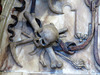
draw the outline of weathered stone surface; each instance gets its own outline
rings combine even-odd
[[[60,15],[55,14],[48,9],[48,7],[47,0],[37,0],[36,9],[36,17],[40,19],[41,20],[43,25],[49,24],[50,23],[54,23],[54,24],[58,30],[62,28],[66,27],[68,28],[68,32],[64,34],[68,37],[61,38],[64,42],[69,41],[73,41],[77,43],[78,45],[79,41],[74,38],[74,34],[75,18],[75,11],[70,11],[73,10],[77,10],[77,31],[78,33],[87,34],[88,32],[88,25],[91,21],[91,14],[89,8],[85,5],[84,0],[61,0],[62,4],[66,5],[67,3],[71,4],[72,9],[68,6],[66,6],[63,8],[64,14]],[[34,50],[34,44],[31,43],[20,46],[16,48],[16,53],[21,64],[22,64],[23,68],[19,68],[19,67],[15,65],[10,55],[8,59],[6,59],[3,68],[8,60],[8,62],[7,65],[13,67],[9,69],[11,70],[9,71],[18,72],[28,72],[26,73],[28,74],[22,73],[17,74],[20,75],[32,75],[27,73],[39,72],[44,72],[51,73],[49,72],[57,73],[57,75],[60,73],[61,75],[64,74],[93,74],[97,73],[97,69],[96,71],[94,64],[93,51],[93,40],[86,48],[81,51],[80,51],[73,55],[71,57],[76,60],[78,59],[82,59],[86,62],[86,66],[88,69],[89,70],[83,69],[85,70],[77,70],[73,68],[71,64],[64,60],[60,57],[58,56],[61,61],[63,61],[63,67],[61,69],[53,70],[50,69],[50,65],[49,61],[45,61],[48,63],[48,67],[47,68],[43,68],[39,62],[39,53],[35,54],[37,55],[30,56],[28,53]],[[27,31],[27,33],[32,34],[32,29],[28,30],[30,28],[27,28],[24,22],[25,22],[25,20],[23,16],[23,12],[26,10],[27,11],[29,11],[30,3],[31,0],[26,0],[26,7],[24,11],[20,14],[19,18],[19,22],[17,26],[15,28],[16,36],[14,37],[14,41],[17,41],[26,38],[25,36],[21,35],[21,30],[25,29],[27,29]],[[1,47],[2,51],[5,51],[6,43],[8,42],[7,38],[7,34],[8,34],[6,30],[9,23],[11,23],[11,18],[9,14],[8,22],[5,26],[2,40],[3,40]],[[19,4],[19,3],[15,1],[13,7],[20,5]],[[48,55],[45,55],[46,58],[44,59],[49,60]],[[9,74],[2,74],[5,75],[11,75],[11,73],[7,73]],[[25,27],[23,29],[22,25],[24,24]],[[100,44],[100,39],[99,40],[99,46]],[[12,72],[12,75],[15,75],[15,73],[13,74]],[[57,5],[56,7],[60,5],[56,4]],[[0,33],[1,35],[1,31]],[[100,36],[98,37],[100,38]],[[37,73],[36,75],[38,75]],[[22,22],[23,20],[23,23]],[[1,23],[0,25],[1,26]],[[0,28],[2,29],[1,27]],[[100,34],[100,31],[99,32]],[[100,46],[99,47],[100,49]]]

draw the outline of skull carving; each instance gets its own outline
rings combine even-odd
[[[37,48],[37,49],[40,48],[45,49],[42,51],[46,51],[48,54],[50,58],[51,62],[51,68],[57,68],[55,67],[59,68],[62,67],[63,64],[62,63],[56,56],[54,52],[52,47],[53,43],[57,41],[59,38],[59,32],[53,24],[51,23],[47,25],[45,25],[41,27],[39,27],[39,25],[37,21],[36,20],[35,13],[29,14],[31,13],[25,12],[24,14],[25,18],[29,21],[32,27],[35,31],[34,30],[35,37],[33,39],[34,43]],[[43,57],[45,52],[44,52],[39,55],[41,55],[40,58],[40,62],[43,66],[47,66],[46,65],[45,61]],[[32,55],[38,52],[38,50],[35,50],[34,52],[31,52],[28,54]]]
[[[37,47],[45,47],[56,41],[59,37],[59,33],[55,26],[53,26],[55,25],[51,23],[47,25],[44,25],[41,29],[39,26],[36,20],[35,13],[29,14],[31,13],[25,12],[24,14],[25,18],[29,21],[32,27],[35,31],[34,30],[35,35],[34,42]]]
[[[38,29],[36,33],[35,31],[35,38],[36,38],[34,42],[37,47],[45,47],[56,41],[59,37],[59,35],[58,31],[55,26],[51,23],[51,24],[43,26],[43,27]]]

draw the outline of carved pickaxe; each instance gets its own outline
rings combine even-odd
[[[20,67],[22,67],[17,58],[16,51],[15,50],[15,46],[13,42],[13,38],[15,35],[14,30],[12,28],[16,26],[18,21],[18,17],[17,17],[19,13],[21,13],[25,8],[26,3],[25,0],[19,0],[19,2],[23,4],[22,5],[21,7],[14,7],[12,11],[13,14],[14,11],[18,11],[17,16],[15,15],[11,15],[11,17],[16,21],[12,24],[9,24],[8,27],[8,32],[12,35],[10,36],[9,37],[9,43],[7,47],[7,50],[10,52],[13,59],[17,66],[18,65]]]

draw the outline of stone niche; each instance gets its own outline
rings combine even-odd
[[[0,75],[32,75],[33,72],[33,75],[46,75],[55,74],[59,75],[68,74],[93,74],[98,73],[94,65],[93,50],[93,41],[84,49],[83,50],[78,52],[73,55],[69,56],[70,57],[75,60],[80,59],[84,60],[87,69],[79,70],[75,69],[68,61],[63,59],[59,56],[57,56],[63,63],[63,64],[62,68],[55,69],[51,69],[50,66],[50,61],[47,53],[45,53],[45,59],[47,64],[48,62],[48,66],[46,67],[44,67],[40,64],[39,59],[39,55],[40,53],[30,56],[29,53],[29,52],[33,51],[34,47],[34,44],[30,43],[16,47],[16,54],[18,58],[19,61],[23,67],[23,68],[18,67],[14,62],[10,54],[6,51],[6,47],[7,47],[9,41],[8,36],[9,34],[7,30],[9,24],[13,23],[13,21],[11,17],[12,12],[12,8],[15,7],[21,6],[21,4],[17,1],[19,0],[2,0],[3,8],[3,13],[0,15],[4,15],[4,17],[0,22],[0,70],[4,70],[5,73],[1,73]],[[64,35],[67,37],[60,38],[65,42],[72,41],[76,43],[76,44],[80,44],[79,41],[80,40],[75,39],[74,35],[75,25],[75,21],[77,21],[76,30],[77,28],[77,33],[88,34],[88,26],[90,22],[91,24],[91,14],[90,10],[86,5],[84,1],[85,0],[57,0],[56,4],[54,4],[54,7],[60,9],[61,9],[60,4],[64,5],[63,6],[63,10],[64,14],[56,14],[54,13],[49,9],[47,0],[36,0],[36,7],[35,14],[36,12],[36,17],[40,19],[43,25],[53,23],[58,30],[62,28],[68,28],[68,30]],[[27,38],[20,33],[23,31],[27,33],[27,34],[32,35],[32,30],[29,26],[28,28],[25,23],[26,21],[23,15],[24,12],[30,10],[31,2],[31,0],[25,0],[26,2],[25,10],[22,12],[21,12],[19,17],[18,18],[18,22],[14,29],[16,34],[13,39],[15,42],[21,40],[21,39],[25,39]],[[16,12],[15,13],[16,15]],[[100,36],[99,37],[100,39]],[[8,73],[9,72],[11,73]],[[15,73],[16,72],[18,73]]]

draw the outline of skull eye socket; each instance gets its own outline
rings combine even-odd
[[[47,45],[46,44],[44,40],[42,38],[42,42],[41,40],[43,46]]]
[[[42,36],[37,32],[37,36],[40,37]]]

